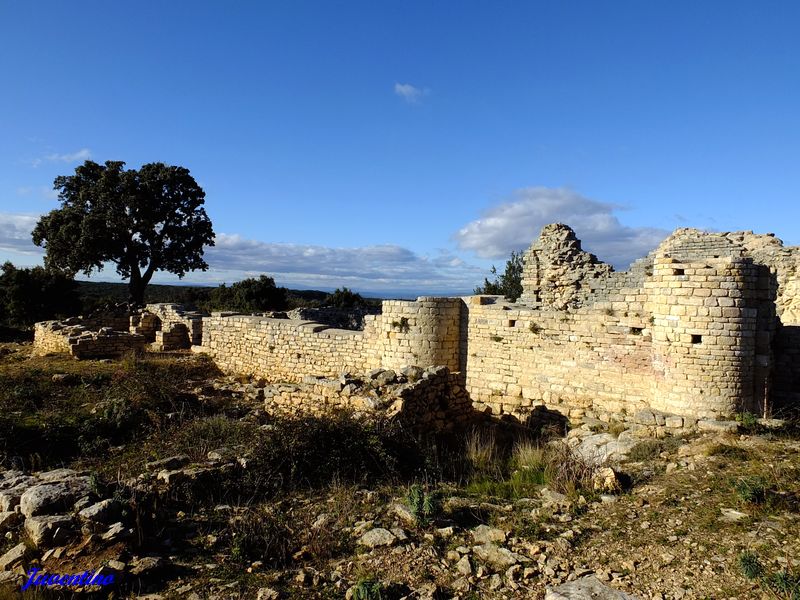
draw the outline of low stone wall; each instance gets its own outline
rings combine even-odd
[[[54,353],[70,353],[70,346],[68,339],[69,333],[64,331],[66,326],[57,321],[45,321],[34,324],[34,334],[33,355],[42,355]],[[85,330],[81,326],[81,331]]]
[[[372,368],[372,356],[365,343],[365,333],[360,331],[331,329],[314,322],[240,315],[233,313],[214,313],[204,320],[203,348],[225,372],[251,374],[262,377],[271,382],[301,382],[306,375],[337,377],[343,372],[365,372]]]
[[[173,325],[183,325],[187,334],[187,345],[201,345],[203,340],[203,321],[204,313],[185,310],[182,305],[171,303],[157,303],[155,304],[147,304],[142,315],[142,325],[152,330],[153,334],[158,330],[177,333],[180,329],[173,329]],[[157,317],[159,323],[148,322],[147,318],[148,314]]]
[[[53,353],[68,353],[79,359],[118,357],[130,352],[143,352],[146,345],[145,336],[116,331],[108,327],[103,327],[96,331],[92,331],[84,325],[80,323],[80,319],[74,318],[62,322],[56,321],[48,321],[35,324],[33,355],[43,355]]]
[[[320,416],[334,409],[348,409],[367,414],[382,414],[399,419],[406,425],[430,431],[444,431],[464,425],[477,417],[457,374],[451,374],[445,366],[424,369],[403,369],[399,375],[391,370],[377,369],[366,375],[335,378],[317,378],[309,376],[299,383],[267,385],[258,392],[263,395],[266,412],[287,415],[311,414]]]

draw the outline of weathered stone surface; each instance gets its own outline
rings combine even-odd
[[[529,558],[513,552],[504,547],[500,547],[492,543],[487,543],[473,547],[473,554],[480,560],[490,565],[495,568],[504,570],[511,566],[519,563],[530,562]]]
[[[127,537],[131,532],[125,527],[123,523],[118,522],[111,525],[106,532],[101,535],[102,539],[108,541],[115,541],[122,538]]]
[[[80,497],[91,493],[89,477],[73,477],[66,480],[32,486],[23,493],[19,501],[21,513],[27,517],[44,514],[49,514],[70,509],[76,500]]]
[[[613,493],[621,491],[622,487],[622,482],[617,472],[612,467],[606,467],[596,470],[593,476],[593,489],[598,492]]]
[[[21,522],[23,518],[21,514],[16,512],[10,511],[0,512],[0,532],[3,532],[16,526]]]
[[[494,542],[503,543],[506,541],[506,532],[500,529],[490,527],[486,525],[478,525],[472,532],[473,541],[477,544],[482,544]]]
[[[24,526],[25,531],[32,543],[38,548],[40,548],[52,542],[58,537],[60,542],[66,538],[65,533],[72,531],[72,518],[67,515],[48,515],[44,516],[34,516],[26,518]]]
[[[375,528],[368,531],[358,539],[359,544],[368,548],[373,548],[385,546],[391,546],[396,543],[397,539],[390,531],[382,528]]]
[[[602,584],[595,576],[591,575],[561,585],[553,589],[547,589],[545,596],[545,600],[640,600],[635,596],[629,595]]]
[[[117,504],[111,499],[106,499],[85,508],[78,513],[79,517],[84,520],[102,524],[109,524],[118,516],[119,508]]]
[[[699,420],[697,424],[698,429],[701,431],[707,431],[721,433],[735,433],[739,430],[739,424],[735,421],[702,420]]]
[[[472,573],[472,568],[469,556],[465,555],[460,558],[456,564],[455,568],[458,573],[464,576],[470,576]]]
[[[9,550],[0,557],[0,571],[8,571],[21,564],[28,554],[28,550],[24,543],[20,543]]]
[[[162,557],[158,556],[146,556],[133,559],[130,563],[129,568],[129,573],[134,576],[142,576],[157,570],[163,568],[166,563]]]

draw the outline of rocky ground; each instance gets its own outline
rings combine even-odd
[[[800,568],[800,440],[791,427],[745,420],[742,427],[727,425],[681,436],[643,437],[654,430],[629,424],[592,422],[573,429],[563,441],[517,440],[513,450],[504,455],[500,432],[466,433],[467,441],[456,461],[443,452],[424,456],[424,467],[411,473],[391,460],[398,439],[342,421],[350,429],[341,437],[311,420],[298,430],[270,418],[252,383],[222,377],[195,357],[164,359],[153,365],[29,357],[27,345],[6,344],[0,364],[0,599],[43,593],[41,587],[20,592],[32,567],[43,573],[113,575],[113,586],[53,587],[53,597],[184,598],[616,598],[669,599],[798,598]],[[320,457],[301,438],[308,427],[319,427],[308,435],[326,450]],[[367,453],[362,478],[345,465]],[[155,379],[172,379],[172,387],[162,388]]]

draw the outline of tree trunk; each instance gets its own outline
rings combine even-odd
[[[129,304],[133,307],[139,307],[144,306],[144,293],[146,285],[137,267],[131,270],[131,276],[129,282]]]

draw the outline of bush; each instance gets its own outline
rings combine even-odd
[[[762,504],[766,501],[768,492],[768,486],[765,480],[759,477],[745,477],[737,480],[734,484],[734,488],[741,501],[748,504]]]
[[[288,289],[276,287],[274,279],[262,274],[258,279],[250,278],[234,283],[228,288],[224,283],[211,291],[207,302],[201,302],[202,306],[209,310],[230,310],[248,313],[275,310],[286,310]]]
[[[366,302],[361,295],[352,291],[346,287],[339,289],[338,287],[333,293],[329,294],[324,303],[325,305],[343,309],[348,309],[365,306]]]
[[[432,492],[426,491],[423,487],[418,484],[413,484],[409,490],[406,497],[406,502],[410,511],[415,518],[419,526],[426,527],[435,521],[441,513],[442,507],[440,495],[436,491]]]
[[[379,581],[372,579],[360,579],[354,587],[352,596],[353,600],[383,600],[384,596],[383,592],[384,590],[383,586]]]
[[[748,579],[758,579],[764,574],[764,568],[758,557],[754,552],[746,551],[739,554],[738,561],[739,568],[743,575]]]
[[[231,538],[231,555],[234,561],[245,563],[258,560],[269,566],[277,567],[285,565],[289,562],[294,544],[293,540],[292,531],[288,524],[286,516],[279,511],[250,510],[232,522],[230,526]]]
[[[75,281],[61,274],[51,273],[40,267],[20,269],[7,261],[0,269],[0,323],[13,326],[29,327],[39,321],[74,315],[80,312],[80,302]]]
[[[380,418],[371,420],[357,419],[350,411],[337,411],[321,417],[309,416],[276,419],[268,431],[260,436],[252,451],[253,465],[247,469],[247,481],[243,483],[248,493],[260,496],[293,489],[320,487],[334,482],[367,484],[383,481],[406,479],[424,472],[426,463],[424,451],[416,439],[395,422]]]

